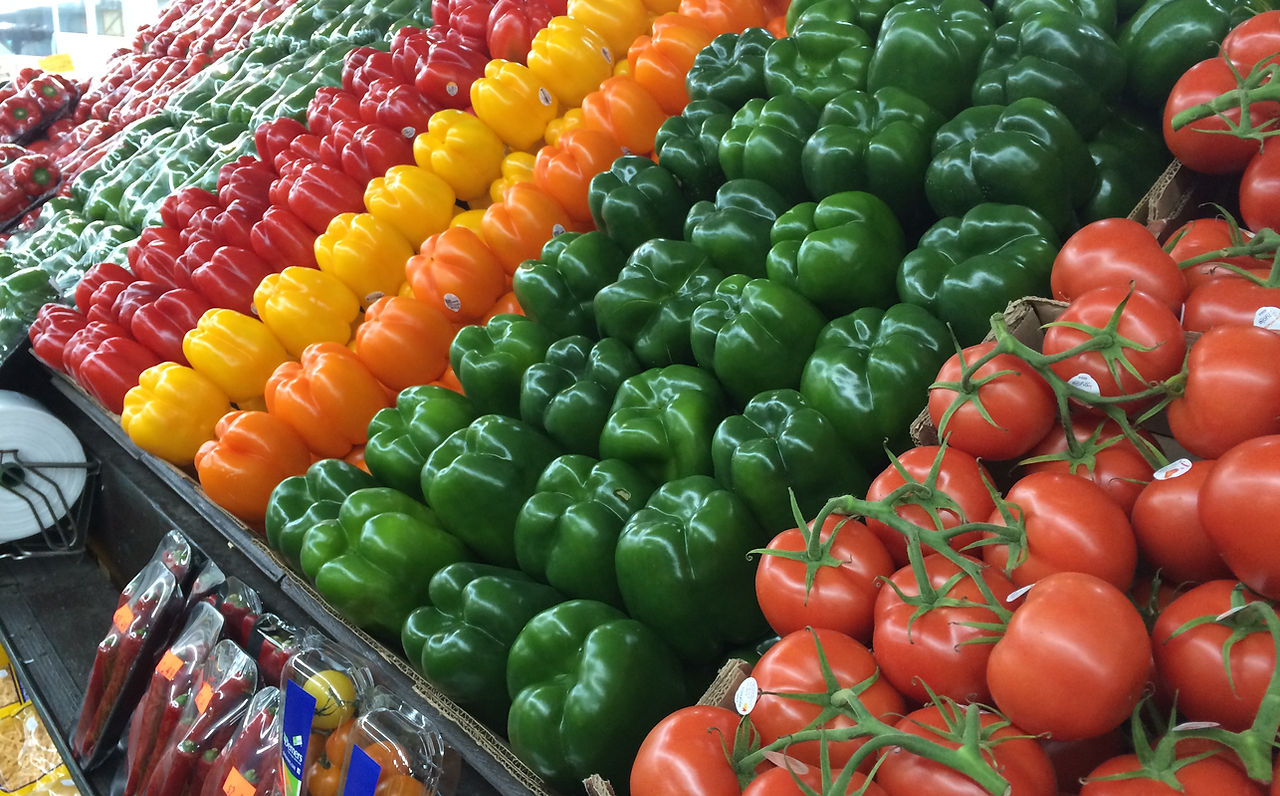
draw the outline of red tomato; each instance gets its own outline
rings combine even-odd
[[[1262,796],[1265,792],[1261,786],[1249,780],[1243,772],[1218,757],[1210,757],[1186,764],[1176,770],[1175,778],[1181,785],[1180,791],[1148,777],[1113,780],[1105,780],[1100,778],[1117,774],[1142,770],[1142,765],[1137,755],[1127,754],[1106,761],[1092,772],[1080,792],[1080,796],[1221,796],[1228,794],[1235,796]]]
[[[630,777],[631,796],[683,796],[691,792],[709,796],[738,796],[740,792],[737,775],[726,754],[726,748],[731,751],[740,718],[734,711],[715,706],[696,705],[677,710],[658,723],[646,736],[635,756]]]
[[[1191,292],[1185,306],[1182,323],[1186,331],[1206,331],[1218,326],[1235,325],[1247,326],[1254,325],[1260,309],[1280,307],[1280,288],[1267,286],[1236,275],[1229,278],[1216,279],[1201,285]]]
[[[1186,223],[1172,234],[1169,239],[1174,244],[1169,253],[1175,262],[1181,262],[1201,255],[1242,244],[1254,236],[1248,231],[1234,227],[1224,219],[1216,217],[1195,219]],[[1240,278],[1237,274],[1220,266],[1224,263],[1264,276],[1270,271],[1270,262],[1252,257],[1237,256],[1220,260],[1212,260],[1182,269],[1189,291],[1206,282],[1218,278]]]
[[[1070,455],[1065,428],[1058,424],[1029,452],[1028,457],[1056,456],[1061,458],[1024,464],[1024,472],[1054,472],[1074,475],[1091,480],[1098,485],[1128,514],[1146,482],[1151,481],[1153,469],[1134,442],[1125,437],[1119,425],[1109,419],[1100,423],[1096,419],[1081,414],[1071,418],[1074,437],[1082,444],[1079,456]],[[1154,439],[1145,434],[1143,438],[1155,445]]]
[[[1253,723],[1275,667],[1274,642],[1264,627],[1248,633],[1234,643],[1229,652],[1231,683],[1224,662],[1224,646],[1237,623],[1229,619],[1198,625],[1174,637],[1173,633],[1190,621],[1206,616],[1218,616],[1233,607],[1233,591],[1239,586],[1233,579],[1208,581],[1178,597],[1158,617],[1151,637],[1159,684],[1167,696],[1176,696],[1177,709],[1192,721],[1216,721],[1230,731],[1242,731]],[[1260,599],[1241,588],[1240,598],[1251,603]]]
[[[821,794],[836,792],[827,790],[823,787],[820,768],[806,767],[803,773],[794,773],[786,768],[775,767],[755,778],[742,793],[742,796],[807,796],[796,783],[797,779]],[[863,796],[886,796],[884,789],[874,782],[870,783],[865,791],[858,791],[866,781],[866,777],[858,772],[853,772],[848,786],[844,791],[845,795],[859,793]],[[840,774],[837,768],[832,774],[832,781]]]
[[[1117,340],[1111,353],[1124,356],[1134,370],[1117,365],[1114,375],[1103,352],[1093,351],[1071,356],[1051,364],[1052,370],[1065,381],[1082,374],[1092,379],[1101,395],[1108,397],[1136,393],[1179,372],[1185,353],[1185,336],[1178,317],[1156,299],[1142,292],[1113,287],[1101,287],[1086,292],[1073,301],[1058,319],[1058,324],[1078,324],[1100,330],[1106,327],[1120,304],[1129,298],[1120,315],[1116,335],[1147,351],[1132,347],[1120,348]],[[1048,355],[1061,354],[1090,339],[1093,334],[1068,325],[1053,325],[1046,330],[1041,350]],[[1153,401],[1147,400],[1123,405],[1127,412],[1149,405]]]
[[[991,480],[984,467],[971,455],[955,448],[948,447],[938,467],[934,498],[940,503],[936,513],[943,529],[951,528],[966,521],[977,522],[988,516],[995,504],[986,484]],[[906,451],[899,458],[898,464],[915,482],[922,483],[927,480],[940,451],[939,446],[921,446]],[[907,542],[902,534],[878,521],[869,518],[866,524],[880,539],[899,568],[907,563]],[[882,499],[906,483],[906,479],[892,463],[874,479],[868,489],[867,499],[872,502]],[[924,507],[912,504],[900,506],[896,511],[899,516],[918,526],[933,530],[938,529],[938,524]],[[981,534],[974,532],[951,538],[949,545],[958,550],[979,539]]]
[[[1187,451],[1202,458],[1217,458],[1234,445],[1257,436],[1280,433],[1280,371],[1273,364],[1280,360],[1280,334],[1252,326],[1224,326],[1207,331],[1192,345],[1187,364],[1187,378],[1183,395],[1170,403],[1167,413],[1171,433]]]
[[[1230,571],[1205,531],[1199,519],[1198,500],[1200,489],[1215,464],[1214,460],[1180,461],[1155,473],[1154,479],[1142,490],[1133,508],[1130,518],[1139,549],[1147,561],[1161,572],[1162,579],[1173,583],[1196,582],[1229,577]]]
[[[983,755],[983,761],[998,772],[1009,784],[1008,796],[1056,796],[1057,786],[1051,762],[1036,740],[994,713],[983,711],[980,717],[983,738],[996,742]],[[889,747],[882,755],[883,762],[874,777],[890,796],[978,796],[987,792],[967,776],[952,768],[896,747]],[[896,726],[899,730],[928,739],[953,750],[961,744],[954,738],[963,720],[962,708],[951,706],[940,707],[931,705],[917,710],[902,718]]]
[[[997,707],[1015,724],[1032,734],[1048,733],[1055,740],[1076,740],[1101,735],[1127,721],[1144,690],[1152,667],[1150,645],[1143,619],[1124,593],[1105,581],[1088,574],[1069,572],[1050,574],[1031,587],[1024,604],[1015,611],[1003,638],[994,646],[988,666],[988,684]]]
[[[1107,285],[1127,289],[1131,284],[1162,302],[1174,312],[1178,311],[1187,293],[1186,283],[1173,257],[1163,249],[1153,234],[1144,226],[1133,220],[1120,218],[1106,218],[1087,224],[1069,237],[1057,255],[1052,267],[1050,283],[1053,298],[1070,302],[1092,288]]]
[[[1053,765],[1060,794],[1078,794],[1081,780],[1100,764],[1110,758],[1124,753],[1131,748],[1131,742],[1120,728],[1099,736],[1072,741],[1045,740],[1041,744]]]
[[[1241,172],[1258,149],[1258,142],[1210,131],[1227,130],[1226,120],[1218,116],[1210,116],[1187,125],[1176,131],[1171,129],[1171,120],[1178,112],[1209,101],[1237,86],[1237,80],[1227,61],[1215,56],[1193,65],[1182,74],[1172,88],[1165,105],[1162,127],[1166,144],[1175,157],[1188,167],[1203,173],[1224,174]],[[1276,102],[1254,103],[1251,107],[1251,120],[1256,124],[1277,115]],[[1239,109],[1223,112],[1226,119],[1239,122]]]
[[[990,642],[973,643],[977,639],[998,637],[998,632],[975,627],[972,623],[993,623],[999,620],[976,583],[955,564],[937,553],[924,558],[922,563],[928,584],[942,604],[932,604],[926,612],[917,616],[918,605],[905,603],[902,597],[917,598],[922,590],[910,565],[891,576],[891,585],[881,589],[875,608],[875,627],[872,648],[884,676],[904,695],[920,703],[929,702],[929,690],[962,703],[991,701],[986,682],[986,668],[991,649]],[[975,559],[970,559],[976,566],[985,568],[982,578],[999,604],[1004,605],[1014,586],[1003,574]]]
[[[1137,559],[1137,546],[1127,515],[1102,489],[1090,480],[1060,473],[1031,473],[1018,480],[1005,496],[1015,517],[1024,517],[1026,556],[1009,575],[1016,587],[1028,586],[1051,574],[1061,572],[1082,572],[1101,578],[1123,592],[1132,584]],[[989,544],[982,548],[984,561],[996,568],[1007,572],[1012,548],[1007,544]],[[994,510],[989,521],[994,524],[1005,524],[999,510]]]
[[[1241,22],[1232,29],[1223,40],[1220,53],[1221,57],[1231,62],[1242,74],[1247,74],[1256,64],[1274,62],[1280,55],[1280,11],[1273,10],[1260,13]]]
[[[985,342],[967,348],[947,360],[938,373],[937,382],[929,391],[928,408],[930,419],[948,444],[979,458],[995,460],[1009,459],[1022,455],[1049,430],[1056,418],[1056,399],[1046,381],[1020,358],[1009,354],[999,354],[978,368],[970,378],[970,389],[960,396],[962,362],[971,363],[993,350],[995,342]]]
[[[1280,596],[1280,525],[1275,521],[1280,514],[1280,434],[1252,439],[1235,446],[1222,455],[1201,489],[1199,505],[1201,522],[1236,577],[1259,594],[1274,599]]]
[[[874,606],[880,586],[879,577],[887,577],[893,570],[893,562],[879,539],[859,521],[832,514],[825,522],[819,537],[824,544],[835,531],[836,537],[827,553],[840,563],[817,566],[811,588],[807,588],[806,579],[808,569],[805,562],[770,554],[762,555],[757,567],[755,583],[758,602],[772,629],[780,636],[811,626],[834,629],[865,642],[870,642]],[[797,528],[780,532],[768,545],[769,550],[805,551],[805,538]]]
[[[821,706],[787,697],[786,694],[806,694],[828,691],[816,650],[819,642],[839,688],[850,689],[876,674],[876,661],[868,649],[852,638],[836,631],[825,629],[796,631],[784,637],[766,651],[751,673],[757,681],[761,695],[750,716],[765,745],[804,728],[820,715]],[[903,712],[905,704],[901,695],[883,677],[877,677],[858,697],[861,704],[875,716],[884,721]],[[841,768],[864,742],[863,737],[849,741],[827,744],[831,767]],[[787,754],[810,766],[820,765],[820,744],[815,740],[788,746]],[[821,726],[828,728],[845,728],[854,725],[850,718],[841,713]]]
[[[1265,228],[1280,229],[1280,212],[1277,212],[1275,198],[1280,187],[1280,146],[1269,145],[1264,142],[1263,146],[1249,161],[1242,174],[1239,189],[1239,203],[1240,215],[1243,225],[1254,231]]]

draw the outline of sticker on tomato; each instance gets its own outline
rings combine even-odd
[[[1153,478],[1157,480],[1171,480],[1187,473],[1192,467],[1192,463],[1189,459],[1181,458],[1157,470],[1153,474]]]
[[[753,677],[748,676],[738,687],[734,695],[734,706],[738,713],[744,716],[751,713],[759,699],[759,690],[758,681]]]
[[[1085,392],[1095,395],[1101,395],[1099,386],[1096,380],[1090,375],[1086,373],[1079,373],[1067,381],[1068,385]]]
[[[1267,330],[1280,331],[1280,307],[1270,306],[1262,306],[1255,313],[1253,325]]]

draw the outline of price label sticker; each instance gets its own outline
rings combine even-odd
[[[121,632],[126,632],[131,625],[135,617],[133,611],[127,603],[118,608],[113,615],[113,622],[115,627]]]
[[[1169,480],[1183,475],[1190,470],[1192,466],[1192,462],[1185,458],[1181,458],[1157,470],[1153,473],[1153,477],[1157,480]]]
[[[1068,384],[1077,389],[1096,395],[1100,395],[1100,389],[1098,383],[1092,376],[1086,373],[1079,373],[1068,380]]]
[[[183,660],[172,652],[168,651],[163,657],[154,670],[167,680],[172,681],[183,665]]]
[[[232,768],[223,783],[222,789],[226,796],[252,796],[256,791],[255,786],[248,781],[238,769]]]
[[[759,690],[758,681],[753,677],[747,677],[736,690],[734,697],[734,707],[740,715],[747,715],[754,709],[759,697]]]
[[[561,223],[554,223],[552,229],[552,237],[557,236],[562,234],[566,232],[566,228]]]
[[[213,690],[209,683],[204,682],[198,692],[195,700],[198,711],[202,714],[206,711],[213,695]]]
[[[1254,321],[1254,325],[1260,328],[1276,331],[1280,331],[1280,307],[1270,306],[1262,306],[1255,312]]]
[[[552,103],[552,97],[549,91],[544,87],[540,87],[538,91],[538,98],[541,104],[545,106],[550,106]]]
[[[457,83],[453,81],[449,81],[445,86],[445,90],[449,97],[453,97],[457,95],[459,91],[459,87]]]
[[[452,292],[444,294],[443,298],[443,302],[448,310],[456,313],[460,311],[462,303],[459,297]]]

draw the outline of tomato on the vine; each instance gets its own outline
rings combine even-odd
[[[1028,458],[1051,456],[1056,457],[1045,461],[1028,462],[1023,465],[1023,472],[1056,472],[1090,479],[1099,486],[1128,514],[1145,484],[1151,480],[1153,469],[1135,442],[1126,437],[1118,424],[1108,419],[1104,421],[1082,414],[1072,416],[1072,433],[1081,446],[1078,459],[1070,455],[1066,429],[1061,425],[1055,425],[1049,432],[1028,454]],[[1156,441],[1151,435],[1143,433],[1143,439],[1155,447]]]
[[[1280,187],[1280,146],[1270,144],[1271,139],[1267,139],[1260,150],[1250,159],[1241,176],[1238,195],[1241,220],[1249,229],[1257,231],[1263,228],[1280,229],[1280,214],[1277,210],[1275,198]]]
[[[753,779],[741,796],[805,796],[805,792],[795,783],[797,778],[816,792],[823,793],[820,768],[807,766],[803,772],[792,773],[790,769],[779,767],[773,768]],[[856,771],[851,773],[850,781],[844,793],[865,796],[888,796],[882,787],[874,782],[866,785],[866,790],[860,790],[867,781],[865,775]],[[841,771],[837,769],[832,772],[833,782]]]
[[[1254,236],[1249,231],[1235,227],[1222,217],[1192,219],[1180,227],[1168,238],[1173,243],[1170,253],[1172,259],[1179,263],[1202,255],[1243,244]],[[1238,274],[1221,266],[1227,264],[1264,277],[1270,268],[1270,263],[1258,258],[1246,256],[1235,256],[1218,260],[1211,260],[1181,269],[1190,291],[1211,280],[1223,278],[1241,278]]]
[[[1152,666],[1150,643],[1141,615],[1121,590],[1094,576],[1073,571],[1048,575],[1031,586],[1024,604],[1015,611],[1003,637],[994,647],[988,665],[988,684],[997,707],[1014,723],[1031,734],[1046,733],[1055,740],[1072,740],[1101,735],[1125,722],[1145,689]]]
[[[1253,326],[1222,326],[1206,332],[1192,345],[1187,362],[1187,375],[1184,393],[1169,404],[1166,414],[1173,437],[1188,451],[1202,458],[1217,458],[1235,445],[1258,436],[1280,434],[1280,370],[1273,364],[1280,360],[1280,334]]]
[[[1053,263],[1050,278],[1050,286],[1053,298],[1069,302],[1091,289],[1106,285],[1127,289],[1130,284],[1154,297],[1176,312],[1186,296],[1187,284],[1173,257],[1163,249],[1156,237],[1143,225],[1130,219],[1106,218],[1089,223],[1072,234],[1063,245]]]
[[[1187,331],[1206,331],[1221,326],[1249,326],[1255,324],[1259,311],[1268,308],[1280,307],[1280,287],[1271,287],[1233,274],[1232,278],[1217,279],[1196,288],[1188,297],[1184,310],[1182,324]],[[1266,279],[1267,274],[1262,274],[1261,278]]]
[[[1243,74],[1247,74],[1255,65],[1271,63],[1280,58],[1280,11],[1272,10],[1254,15],[1235,25],[1222,41],[1220,55]]]
[[[1045,379],[1018,356],[999,353],[972,373],[971,384],[977,399],[971,401],[968,395],[959,403],[958,385],[962,378],[963,363],[970,364],[989,353],[995,346],[995,342],[984,342],[967,348],[947,360],[938,373],[935,385],[929,389],[928,410],[931,421],[951,446],[983,459],[1002,460],[1020,456],[1039,440],[1055,422],[1057,407],[1054,395]]]
[[[1201,522],[1236,577],[1259,594],[1273,599],[1280,598],[1280,524],[1275,520],[1280,514],[1280,434],[1251,439],[1230,449],[1220,457],[1201,490],[1199,505]]]
[[[734,711],[715,706],[696,705],[679,709],[666,717],[650,730],[636,753],[630,775],[630,791],[633,796],[683,796],[692,792],[709,796],[739,796],[741,791],[736,771],[726,755],[726,750],[732,751],[740,718]]]
[[[1170,91],[1164,110],[1162,128],[1166,144],[1176,158],[1191,169],[1207,174],[1226,174],[1241,172],[1258,149],[1258,142],[1222,133],[1228,129],[1227,120],[1238,123],[1240,118],[1239,108],[1226,110],[1221,116],[1211,115],[1175,130],[1171,126],[1172,119],[1179,112],[1210,101],[1237,87],[1237,79],[1228,62],[1220,57],[1213,57],[1194,64],[1180,76]],[[1251,122],[1257,124],[1280,114],[1280,107],[1274,102],[1260,102],[1251,105]]]
[[[1182,790],[1178,790],[1157,780],[1144,776],[1122,779],[1102,779],[1118,774],[1142,771],[1142,765],[1136,754],[1126,754],[1108,760],[1092,771],[1080,791],[1080,796],[1219,796],[1226,793],[1235,796],[1262,796],[1265,792],[1261,786],[1248,779],[1244,772],[1218,757],[1209,757],[1182,765],[1174,775]]]
[[[1206,581],[1230,576],[1230,571],[1205,531],[1199,518],[1198,503],[1200,490],[1215,464],[1215,460],[1182,461],[1156,472],[1154,478],[1142,489],[1131,512],[1131,522],[1139,548],[1145,559],[1161,573],[1162,580],[1177,583]]]

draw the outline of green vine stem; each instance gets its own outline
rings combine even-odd
[[[1232,70],[1236,77],[1237,87],[1222,94],[1212,100],[1183,110],[1173,116],[1169,125],[1175,131],[1198,120],[1213,117],[1221,118],[1228,127],[1224,130],[1206,130],[1202,132],[1231,135],[1240,138],[1260,141],[1279,132],[1274,118],[1267,117],[1259,124],[1253,124],[1251,109],[1254,103],[1280,101],[1280,82],[1272,79],[1280,70],[1280,66],[1272,62],[1256,66],[1247,75],[1242,75],[1232,66]],[[1231,110],[1240,110],[1239,121],[1232,120],[1225,113]]]

